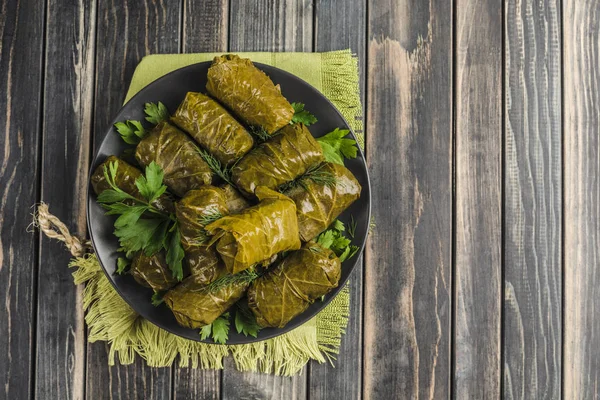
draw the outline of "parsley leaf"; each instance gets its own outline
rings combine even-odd
[[[292,118],[291,123],[302,123],[307,126],[309,126],[317,122],[317,118],[312,114],[308,111],[304,109],[305,105],[302,103],[295,103],[297,102],[291,104],[295,112]]]
[[[225,313],[212,322],[212,338],[216,343],[225,344],[228,338],[229,328],[230,323],[229,320],[229,313]]]
[[[140,121],[131,120],[127,120],[124,122],[118,122],[114,124],[117,131],[125,142],[129,144],[138,144],[141,139],[146,135],[146,131],[143,127]]]
[[[151,103],[145,103],[144,111],[147,116],[145,119],[149,122],[155,125],[163,121],[168,121],[170,116],[169,111],[163,103],[159,101],[158,104],[150,102]]]
[[[347,238],[344,233],[346,229],[344,224],[341,221],[337,220],[330,226],[330,228],[323,232],[317,237],[316,242],[320,244],[322,247],[331,249],[338,257],[342,262],[354,256],[360,248],[351,244],[351,239]],[[354,226],[353,230],[356,230]]]
[[[330,248],[333,243],[335,239],[334,232],[333,230],[326,230],[326,231],[320,234],[317,239],[317,243],[321,244],[322,247],[326,248]]]
[[[154,292],[151,298],[152,305],[156,307],[163,303],[164,301],[163,297],[164,293],[165,292]]]
[[[164,173],[159,165],[153,161],[146,167],[145,174],[138,177],[135,182],[136,186],[144,198],[150,203],[151,203],[157,199],[166,191],[167,187],[162,184],[164,176]]]
[[[205,340],[210,337],[212,329],[212,324],[208,324],[208,325],[203,326],[200,331],[200,334],[201,340]]]
[[[235,317],[235,326],[238,333],[241,333],[247,336],[249,335],[256,338],[260,328],[253,313],[249,309],[247,304],[244,300],[244,302],[238,302]]]
[[[345,231],[345,226],[343,222],[338,219],[337,219],[333,222],[332,227],[332,229],[334,229],[338,231]]]
[[[180,282],[183,278],[183,270],[182,261],[185,254],[181,242],[180,233],[176,222],[171,228],[166,236],[165,243],[166,243],[165,248],[167,249],[166,260],[171,270],[174,277]]]
[[[356,146],[356,142],[354,139],[346,138],[345,137],[349,132],[349,130],[336,128],[335,130],[321,137],[316,139],[318,141],[322,148],[326,161],[336,163],[342,165],[344,164],[344,158],[351,159],[356,158],[358,150]]]
[[[122,275],[126,273],[130,265],[130,261],[127,259],[122,257],[118,257],[117,262],[117,268],[116,272],[117,274]]]

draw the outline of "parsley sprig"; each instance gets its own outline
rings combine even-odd
[[[295,102],[291,104],[291,105],[295,112],[292,118],[291,123],[302,123],[307,126],[309,126],[317,122],[317,118],[312,114],[304,108],[306,106],[302,103]]]
[[[331,249],[338,257],[342,262],[354,256],[359,251],[359,247],[351,244],[351,240],[346,237],[344,233],[346,229],[344,224],[337,219],[329,228],[317,237],[316,242],[320,244],[323,247]]]
[[[246,300],[243,300],[236,303],[237,307],[235,315],[235,325],[237,332],[243,334],[247,337],[249,335],[256,338],[260,329],[261,329],[256,320],[255,316],[249,308]]]
[[[229,328],[230,323],[229,318],[230,317],[229,313],[224,313],[210,324],[206,325],[201,328],[200,333],[201,340],[205,340],[212,336],[213,341],[216,343],[225,344],[228,338]]]
[[[335,130],[321,137],[316,139],[320,144],[324,154],[326,161],[339,164],[340,165],[344,165],[344,158],[351,159],[356,158],[358,149],[357,149],[355,140],[350,138],[346,138],[350,130],[336,128]]]
[[[136,145],[147,135],[147,130],[143,127],[142,122],[135,120],[127,120],[123,122],[118,122],[113,124],[123,140],[128,144]],[[160,122],[169,120],[169,111],[163,103],[159,101],[158,104],[150,102],[151,103],[145,103],[144,111],[146,115],[145,120],[156,126]]]
[[[154,161],[146,168],[145,173],[136,179],[135,184],[142,198],[135,197],[119,188],[116,182],[118,167],[118,162],[114,161],[104,168],[104,176],[110,187],[99,194],[98,201],[106,211],[106,215],[119,215],[114,224],[115,229],[114,234],[119,239],[120,249],[126,253],[127,258],[131,258],[136,252],[141,251],[150,256],[162,250],[166,250],[166,261],[176,279],[181,280],[183,276],[182,262],[184,254],[180,241],[180,235],[177,223],[174,215],[166,213],[156,208],[153,204],[166,191],[166,187],[163,183],[164,172]],[[117,273],[123,273],[128,265],[125,259],[118,260]]]

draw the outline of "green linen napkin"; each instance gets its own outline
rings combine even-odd
[[[344,288],[323,311],[301,326],[281,336],[252,344],[228,346],[196,342],[173,335],[161,329],[139,316],[116,292],[104,274],[95,255],[91,254],[73,259],[70,266],[78,269],[73,273],[75,284],[85,283],[84,300],[89,342],[104,341],[109,343],[109,364],[114,365],[116,358],[122,364],[132,364],[136,354],[144,358],[149,366],[164,367],[172,365],[178,357],[180,366],[188,366],[212,369],[223,369],[223,357],[231,355],[238,369],[244,371],[256,371],[288,376],[300,373],[304,365],[311,359],[321,362],[331,361],[338,352],[342,335],[347,325],[349,313],[349,287]],[[297,75],[315,87],[331,100],[344,116],[356,134],[362,147],[362,111],[359,94],[357,60],[349,50],[321,53],[235,53],[254,61],[275,66]],[[215,56],[223,53],[151,55],[143,58],[134,73],[125,102],[154,80],[176,69],[199,62],[212,60]]]

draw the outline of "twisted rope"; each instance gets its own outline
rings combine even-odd
[[[91,245],[89,241],[80,239],[72,235],[66,225],[58,218],[49,212],[48,204],[42,203],[38,205],[33,217],[33,225],[41,230],[47,237],[58,240],[65,243],[66,246],[73,256],[78,257],[82,257],[90,249]]]

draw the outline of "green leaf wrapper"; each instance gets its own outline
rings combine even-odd
[[[214,178],[214,174],[197,150],[195,143],[184,133],[169,123],[161,122],[139,143],[136,149],[135,156],[140,165],[147,166],[153,161],[161,167],[164,173],[164,183],[172,192],[181,197],[185,195],[189,190],[196,189],[206,184],[211,184]]]
[[[361,186],[352,173],[346,167],[333,163],[324,163],[321,168],[323,172],[331,173],[335,178],[335,184],[329,185],[315,182],[309,179],[303,180],[301,185],[297,185],[284,193],[296,203],[299,230],[301,238],[305,243],[314,238],[323,231],[346,209],[360,196]]]
[[[243,296],[248,286],[248,282],[241,282],[221,287],[219,290],[213,291],[208,290],[208,286],[196,281],[192,275],[163,296],[164,301],[172,311],[177,321],[181,326],[196,329],[212,323],[215,320]]]
[[[143,197],[135,183],[136,179],[143,175],[141,171],[115,156],[110,156],[101,164],[100,164],[91,177],[91,183],[96,195],[111,188],[104,175],[104,168],[115,162],[117,163],[117,171],[115,177],[115,183],[121,190],[138,199],[143,200]],[[174,212],[174,207],[172,202],[167,195],[164,194],[151,204],[160,211],[169,212]]]
[[[179,225],[179,230],[181,234],[181,241],[186,251],[191,247],[196,246],[206,245],[206,239],[203,234],[207,219],[214,219],[213,216],[223,216],[228,214],[228,209],[226,203],[227,199],[225,193],[222,189],[210,185],[206,185],[198,189],[188,192],[180,201],[176,203],[176,215]]]
[[[301,244],[299,238],[295,204],[291,199],[279,193],[264,187],[260,187],[255,191],[260,201],[258,205],[248,208],[237,214],[226,216],[206,226],[206,230],[213,235],[209,244],[216,244],[216,249],[225,263],[228,272],[235,274],[246,269],[255,264],[269,259],[274,255],[282,251],[299,249]]]
[[[232,182],[247,195],[253,194],[257,187],[262,186],[275,189],[305,173],[309,167],[318,164],[324,160],[322,149],[305,126],[301,124],[286,125],[281,131],[270,140],[258,146],[233,167],[232,174]]]
[[[232,214],[237,213],[247,208],[251,205],[234,187],[228,184],[223,185],[219,186],[225,194],[226,198],[226,202],[228,211]]]
[[[250,59],[243,59],[236,55],[229,54],[215,57],[208,71],[206,88],[209,94],[217,99],[235,113],[238,117],[249,125],[263,128],[270,134],[289,124],[294,114],[294,109],[281,93],[279,85],[274,85],[270,78],[263,72],[254,66]]]
[[[307,309],[309,305],[329,292],[338,285],[341,274],[341,262],[333,251],[329,250],[314,242],[309,242],[299,250],[289,253],[285,259],[278,265],[261,277],[253,281],[247,293],[249,306],[256,318],[257,323],[262,327],[273,327],[282,328],[292,319]]]
[[[196,246],[198,247],[193,247],[186,251],[186,263],[191,275],[197,283],[207,285],[228,273],[223,262],[213,246],[208,247],[204,246]]]
[[[140,285],[151,288],[156,292],[167,290],[176,285],[179,282],[173,276],[171,271],[166,261],[164,252],[162,251],[151,256],[147,256],[142,252],[139,253],[133,258],[130,269],[130,273]]]
[[[249,132],[217,102],[209,97],[200,93],[189,92],[170,120],[191,135],[199,144],[224,165],[231,164],[243,156],[253,147],[254,141]]]

